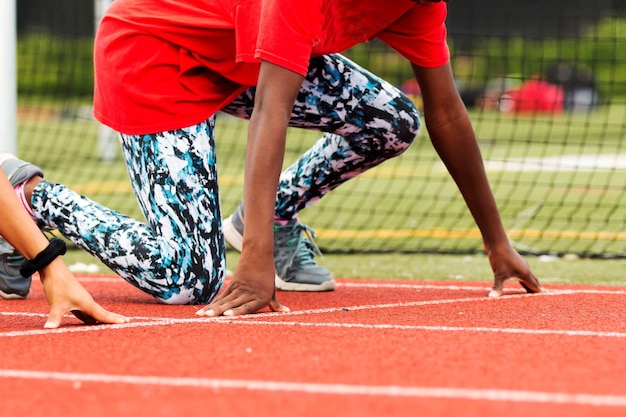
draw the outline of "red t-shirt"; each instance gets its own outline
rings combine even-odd
[[[310,56],[341,52],[355,45],[375,38],[380,39],[416,65],[435,68],[449,61],[445,27],[446,7],[444,2],[424,5],[408,0],[304,0],[115,0],[107,11],[99,27],[95,45],[95,80],[94,113],[98,120],[120,132],[128,134],[146,134],[186,127],[204,121],[257,81],[260,61],[264,59],[305,76]]]

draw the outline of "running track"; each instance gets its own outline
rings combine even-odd
[[[502,299],[488,299],[487,284],[466,283],[378,281],[340,281],[336,292],[319,294],[278,293],[279,300],[293,310],[289,313],[264,313],[238,318],[200,318],[194,315],[198,306],[167,306],[156,303],[115,276],[85,276],[80,281],[104,307],[134,317],[128,325],[86,326],[69,316],[59,330],[42,330],[47,306],[38,279],[26,301],[0,301],[0,416],[92,417],[143,416],[199,416],[344,417],[386,416],[577,417],[626,416],[626,287],[548,286],[546,294],[526,295],[511,283]]]

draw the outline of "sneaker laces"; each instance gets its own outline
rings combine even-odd
[[[314,258],[316,255],[323,256],[321,251],[317,245],[315,244],[314,239],[317,237],[315,231],[309,227],[305,225],[300,225],[301,229],[301,234],[305,235],[300,240],[300,244],[297,249],[298,258],[300,265],[316,265]]]
[[[295,263],[302,265],[316,265],[314,259],[315,255],[322,255],[320,249],[314,242],[316,235],[313,229],[296,221],[293,225],[283,226],[279,226],[279,228],[292,227],[284,232],[284,236],[278,236],[275,243],[277,247],[281,248],[288,247],[293,247],[293,249],[287,253],[280,251],[275,255],[277,264],[284,263],[281,269],[286,270]]]

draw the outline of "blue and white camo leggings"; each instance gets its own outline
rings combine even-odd
[[[134,191],[147,222],[143,223],[102,206],[60,184],[44,181],[33,191],[32,206],[37,218],[92,254],[135,287],[168,304],[209,303],[221,288],[225,274],[225,244],[222,232],[214,137],[215,115],[206,121],[187,128],[147,135],[120,135],[123,153]],[[313,59],[295,104],[290,125],[325,132],[312,148],[281,174],[275,213],[282,218],[290,218],[347,180],[405,151],[417,135],[420,125],[418,112],[413,103],[399,90],[340,55],[328,55]],[[222,110],[227,113],[248,119],[253,109],[255,88],[251,88]]]

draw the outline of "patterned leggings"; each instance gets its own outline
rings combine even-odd
[[[60,184],[44,181],[33,191],[32,204],[37,218],[95,256],[124,279],[139,289],[168,304],[209,303],[221,288],[225,273],[225,245],[222,231],[214,140],[215,115],[206,121],[187,128],[147,135],[120,135],[123,153],[134,191],[147,222],[143,223],[102,206]],[[322,138],[281,175],[277,197],[276,214],[283,218],[291,217],[349,179],[405,151],[417,135],[420,125],[418,111],[409,99],[393,86],[339,55],[329,55],[313,59],[295,104],[290,126],[325,131]],[[251,88],[222,110],[229,114],[248,119],[252,111],[255,89]]]

